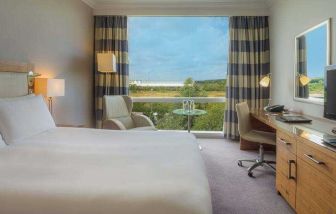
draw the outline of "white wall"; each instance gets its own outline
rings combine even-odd
[[[293,93],[294,87],[294,72],[295,36],[309,28],[329,18],[332,18],[332,35],[331,39],[332,47],[331,49],[332,55],[331,63],[336,63],[336,55],[334,53],[336,49],[336,0],[281,0],[274,2],[270,10],[270,26],[271,60],[271,71],[273,76],[272,89],[272,94],[273,104],[284,104],[288,107],[306,114],[322,118],[323,116],[323,105],[312,104],[295,101]]]
[[[66,88],[65,93],[65,97],[56,98],[54,104],[55,119],[57,124],[69,124],[71,125],[84,124],[88,126],[92,125],[93,109],[93,75],[92,69],[93,47],[93,22],[92,9],[80,0],[0,0],[0,59],[4,60],[33,63],[35,66],[35,71],[42,74],[45,77],[65,79]]]

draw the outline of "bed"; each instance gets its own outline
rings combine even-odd
[[[205,169],[195,137],[190,134],[166,131],[152,132],[137,132],[102,130],[79,128],[51,128],[45,131],[17,140],[6,147],[0,147],[0,213],[48,214],[93,213],[106,214],[208,214],[212,213],[210,193]],[[3,78],[0,65],[0,79]],[[21,79],[12,76],[11,79]]]

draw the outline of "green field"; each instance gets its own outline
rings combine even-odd
[[[225,89],[226,79],[218,80],[196,81],[191,87],[189,82],[193,82],[190,78],[185,81],[184,87],[148,87],[130,86],[130,95],[134,97],[190,97],[215,97],[225,97]],[[187,117],[185,116],[174,115],[172,111],[178,108],[182,108],[182,103],[134,103],[134,112],[141,112],[150,117],[158,129],[167,130],[187,130]],[[206,110],[208,114],[192,118],[192,130],[219,131],[223,131],[223,124],[225,103],[206,103],[204,104],[196,104],[195,108]]]
[[[309,91],[309,96],[312,97],[320,97],[320,98],[324,96],[324,79],[322,78],[314,78],[313,80],[312,78],[308,85]]]

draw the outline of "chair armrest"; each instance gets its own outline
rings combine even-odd
[[[155,127],[152,121],[147,116],[134,113],[131,113],[131,116],[136,126],[137,127],[141,127],[150,126]]]
[[[126,130],[125,126],[118,120],[116,119],[107,119],[109,120],[104,120],[103,123],[103,129],[119,130]]]

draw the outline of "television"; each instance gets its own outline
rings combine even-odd
[[[324,101],[324,117],[330,119],[336,120],[336,65],[331,65],[333,66],[327,66],[325,72],[325,77],[324,86],[325,90]]]

